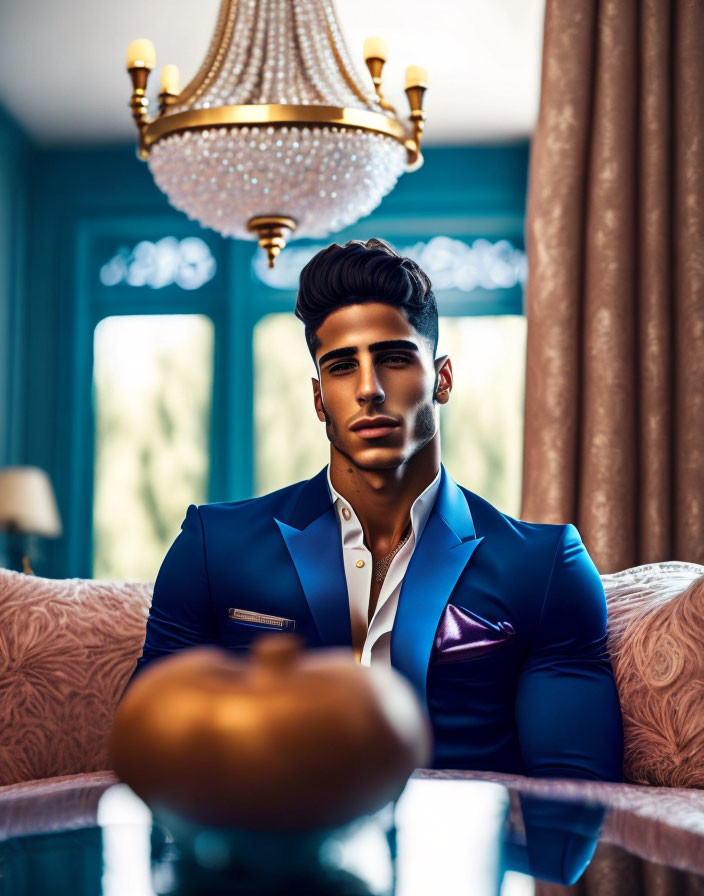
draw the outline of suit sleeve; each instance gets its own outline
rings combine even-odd
[[[169,550],[156,578],[143,651],[131,680],[151,661],[181,649],[193,646],[218,642],[215,620],[211,601],[206,561],[203,527],[200,513],[196,505],[190,505],[182,526],[182,530]]]
[[[564,527],[557,549],[538,627],[519,679],[516,706],[516,719],[520,743],[527,774],[539,777],[565,777],[604,780],[622,780],[623,739],[620,707],[606,644],[606,604],[601,579],[575,528],[570,525]]]

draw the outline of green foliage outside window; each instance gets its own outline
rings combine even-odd
[[[94,577],[105,579],[153,580],[168,548],[177,535],[189,504],[206,502],[209,459],[209,438],[213,369],[213,324],[203,315],[142,315],[104,318],[95,330],[94,348],[95,473],[94,490]]]

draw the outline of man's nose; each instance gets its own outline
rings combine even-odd
[[[361,362],[359,365],[359,375],[357,387],[357,398],[360,405],[367,403],[381,403],[386,398],[373,363],[370,361],[369,363]]]

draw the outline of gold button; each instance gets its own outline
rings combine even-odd
[[[363,568],[365,564],[364,560],[361,560],[361,559],[356,562],[356,567],[359,568]]]
[[[347,521],[350,519],[351,515],[350,510],[346,507],[342,507],[341,513],[342,513],[343,518]]]

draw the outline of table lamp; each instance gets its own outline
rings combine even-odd
[[[62,530],[54,492],[48,475],[40,468],[28,466],[11,466],[0,469],[0,530],[8,532],[8,550],[10,567],[33,575],[29,560],[29,542],[32,536],[56,537],[60,535]]]

